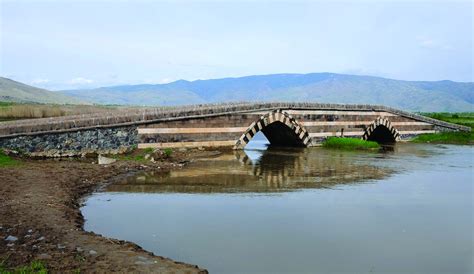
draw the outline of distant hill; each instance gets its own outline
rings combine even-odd
[[[76,104],[83,102],[85,101],[80,99],[71,97],[63,94],[42,89],[31,86],[18,82],[12,80],[7,78],[0,77],[0,101],[7,102],[32,103],[57,104]]]
[[[73,90],[61,91],[66,95],[101,104],[148,105],[176,105],[219,102],[224,101],[289,101],[341,103],[379,104],[412,111],[474,111],[474,83],[463,83],[448,81],[403,81],[377,77],[349,75],[329,73],[313,73],[309,74],[279,74],[205,80],[189,81],[181,80],[167,84],[143,85],[130,85],[106,87],[84,90]]]

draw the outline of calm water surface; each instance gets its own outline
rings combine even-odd
[[[86,220],[85,229],[114,238],[129,240],[156,254],[203,267],[214,273],[473,273],[473,147],[465,146],[399,144],[392,151],[375,153],[332,151],[319,148],[296,150],[266,150],[258,143],[248,150],[197,161],[182,169],[163,174],[143,173],[123,180],[88,198],[82,210]]]

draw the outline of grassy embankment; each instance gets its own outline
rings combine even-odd
[[[474,133],[472,129],[471,132],[445,132],[430,134],[423,134],[416,137],[411,141],[418,143],[428,143],[451,144],[457,144],[474,145]],[[474,125],[474,113],[423,113],[423,115],[436,119],[448,122],[462,125],[467,126],[473,129]]]
[[[3,262],[0,262],[0,274],[34,274],[32,273],[41,274],[45,274],[49,272],[43,263],[38,261],[33,261],[27,266],[20,267],[13,269],[7,269],[7,268],[3,266]]]
[[[15,166],[20,164],[20,162],[14,159],[7,155],[0,149],[0,168],[4,167]]]
[[[336,149],[351,150],[377,150],[381,147],[380,146],[377,142],[370,141],[366,141],[361,139],[355,138],[330,137],[324,141],[322,145],[323,147],[328,148]]]

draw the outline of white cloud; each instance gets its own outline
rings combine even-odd
[[[165,84],[173,82],[173,80],[168,78],[164,78],[160,80],[160,84]]]
[[[433,40],[429,39],[422,39],[420,40],[419,41],[419,45],[422,47],[431,48],[435,46],[435,42]]]
[[[45,84],[50,82],[50,80],[48,79],[47,79],[38,78],[34,79],[30,82],[33,84]]]
[[[81,77],[79,77],[71,79],[68,83],[71,84],[90,84],[95,82],[93,80]]]
[[[433,49],[444,50],[452,50],[453,48],[451,45],[443,43],[439,41],[433,39],[429,37],[421,36],[417,36],[416,39],[418,43],[419,46],[423,48]]]
[[[154,78],[146,78],[148,79],[144,79],[137,82],[143,84],[167,84],[172,82],[175,81],[174,79],[170,78],[160,78],[162,79]]]

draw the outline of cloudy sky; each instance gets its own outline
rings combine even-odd
[[[0,0],[1,15],[0,52],[0,75],[37,86],[53,89],[59,89],[142,83],[162,83],[180,79],[194,80],[259,74],[329,72],[372,75],[405,80],[435,80],[474,81],[473,68],[473,1],[347,1],[343,2],[325,1],[176,1],[172,2],[132,1],[16,1]]]

